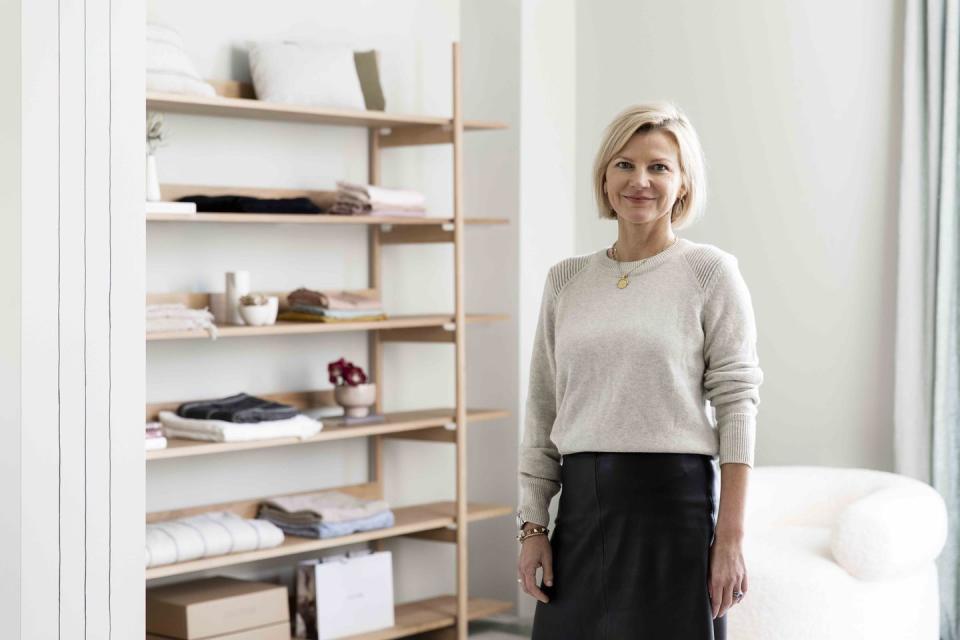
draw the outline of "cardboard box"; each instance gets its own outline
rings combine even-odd
[[[288,596],[286,587],[273,584],[254,582],[224,577],[215,577],[149,589],[146,593],[146,632],[180,640],[195,640],[224,637],[228,634],[251,630],[281,623],[289,624]]]
[[[290,627],[288,623],[279,623],[262,627],[222,635],[212,636],[203,640],[291,640]],[[146,634],[146,640],[176,640],[165,636]]]

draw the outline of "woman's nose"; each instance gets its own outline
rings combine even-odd
[[[641,170],[633,173],[631,177],[630,182],[631,186],[638,188],[645,188],[649,187],[650,183],[649,174],[645,171]]]

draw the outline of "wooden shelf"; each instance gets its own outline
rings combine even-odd
[[[456,620],[456,596],[449,595],[395,605],[395,626],[366,633],[348,636],[345,640],[391,640],[453,626]],[[513,603],[480,598],[468,598],[468,620],[481,619],[513,610]]]
[[[446,429],[446,425],[455,422],[455,410],[451,408],[385,413],[385,422],[375,424],[346,426],[336,423],[337,418],[323,419],[324,425],[323,430],[313,437],[302,440],[294,437],[246,442],[233,442],[229,443],[197,441],[173,438],[168,440],[168,448],[146,452],[146,460],[169,459],[298,445],[345,439],[413,432],[436,431],[440,437],[452,438],[455,431]],[[467,415],[470,422],[486,421],[507,417],[510,413],[500,410],[469,409]]]
[[[392,509],[395,516],[395,526],[326,539],[314,539],[287,535],[283,544],[275,548],[229,554],[149,568],[145,570],[145,579],[149,580],[260,561],[268,559],[290,556],[376,540],[380,540],[453,527],[457,503],[450,501],[445,501]],[[471,502],[468,506],[468,522],[484,520],[513,514],[513,507]]]
[[[388,225],[404,227],[435,227],[454,224],[453,216],[444,217],[434,216],[427,217],[282,213],[263,214],[235,212],[178,214],[146,213],[147,222],[253,224],[310,224],[361,225]],[[266,199],[283,198],[307,198],[322,209],[327,210],[336,200],[336,191],[311,189],[296,189],[236,186],[190,185],[186,184],[162,184],[161,195],[165,201],[175,201],[181,198],[201,194],[209,196],[235,195]],[[471,225],[508,224],[508,219],[489,217],[464,217],[464,223]]]
[[[452,127],[452,118],[436,116],[403,115],[377,111],[359,111],[267,102],[254,99],[216,96],[210,97],[148,92],[146,99],[147,110],[171,113],[280,121],[303,122],[337,126],[376,128],[426,127],[443,131]],[[490,121],[466,120],[463,128],[467,131],[484,131],[506,129],[506,124]]]
[[[169,214],[150,213],[146,215],[146,222],[260,224],[300,224],[371,225],[384,224],[409,226],[454,224],[453,218],[439,217],[402,217],[358,215],[308,214],[271,214],[225,213]],[[479,217],[470,217],[463,220],[466,225],[487,225],[508,224],[507,218]]]
[[[280,321],[273,325],[265,326],[218,326],[218,339],[244,337],[330,333],[352,331],[419,329],[438,329],[452,334],[454,319],[451,315],[397,315],[378,321],[338,322],[331,323],[315,322],[286,322]],[[146,334],[146,341],[198,339],[210,339],[209,334],[201,330],[159,332]],[[507,320],[509,316],[502,314],[471,314],[466,317],[467,324],[475,324]],[[424,338],[424,341],[441,341],[438,339]],[[417,341],[416,336],[410,336],[409,341]]]

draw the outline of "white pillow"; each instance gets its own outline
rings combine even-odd
[[[208,96],[213,96],[216,92],[211,85],[202,80],[186,53],[180,35],[172,28],[156,24],[147,24],[145,54],[146,62],[146,90]]]
[[[266,101],[362,110],[366,109],[363,94],[356,70],[352,48],[344,46],[320,45],[298,42],[257,43],[250,50],[250,66],[252,79],[258,99]]]

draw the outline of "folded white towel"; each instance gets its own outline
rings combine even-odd
[[[154,450],[165,449],[168,444],[167,438],[163,436],[157,437],[151,437],[145,438],[145,451]]]
[[[261,440],[286,437],[309,438],[322,430],[323,423],[301,414],[289,419],[254,423],[234,423],[217,420],[204,420],[184,418],[170,411],[160,411],[159,418],[164,426],[165,436],[170,437],[219,442],[235,442]]]
[[[178,562],[183,562],[203,557],[205,549],[204,541],[200,531],[177,520],[147,525],[146,532],[146,542],[148,566]]]
[[[169,304],[147,305],[145,325],[147,333],[151,333],[171,331],[200,330],[206,331],[214,340],[217,336],[217,330],[212,313],[207,309],[191,309],[180,303]]]
[[[155,523],[146,525],[146,566],[150,567],[233,553],[276,547],[283,543],[284,537],[282,530],[271,523],[263,520],[245,519],[230,512],[212,512],[175,520]]]

